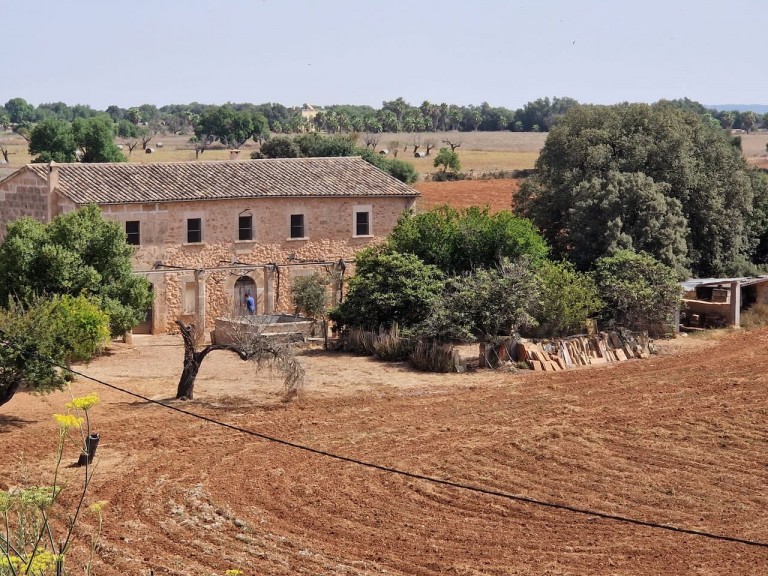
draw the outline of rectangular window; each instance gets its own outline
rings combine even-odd
[[[238,216],[238,240],[244,241],[248,241],[253,239],[252,227],[252,216],[250,215]]]
[[[355,212],[355,236],[370,236],[370,213],[365,211]]]
[[[187,221],[187,243],[202,243],[202,218],[188,218]]]
[[[303,214],[292,214],[290,218],[290,238],[305,238],[304,216]]]
[[[140,221],[125,221],[125,230],[127,238],[127,243],[130,245],[140,245]]]

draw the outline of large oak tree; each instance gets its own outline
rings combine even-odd
[[[763,259],[758,252],[761,236],[765,235],[768,189],[764,175],[748,166],[740,150],[729,135],[695,112],[683,110],[678,104],[663,101],[653,105],[575,106],[552,128],[537,163],[537,174],[523,184],[515,199],[516,211],[532,219],[559,256],[567,256],[584,269],[596,258],[621,248],[649,251],[655,258],[678,269],[688,267],[695,275],[712,276],[750,272],[750,261]]]

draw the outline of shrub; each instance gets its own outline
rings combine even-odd
[[[361,328],[353,327],[348,330],[345,336],[344,344],[347,351],[358,354],[370,356],[375,353],[375,333]]]
[[[681,306],[682,289],[674,270],[658,261],[648,254],[624,250],[612,256],[601,258],[596,263],[595,275],[600,295],[606,305],[603,311],[603,317],[636,331],[647,331],[653,334],[665,333],[671,330],[674,312]]]
[[[603,306],[593,276],[576,271],[572,264],[565,262],[557,263],[546,261],[536,270],[541,283],[541,298],[540,305],[535,315],[539,323],[537,333],[541,336],[559,335],[561,336],[584,329],[587,318],[600,311]]]
[[[382,331],[373,339],[374,355],[384,361],[399,361],[406,360],[410,355],[414,348],[412,341],[408,338],[402,336],[398,326],[394,325],[391,329]]]
[[[427,318],[413,330],[419,337],[443,341],[493,341],[513,334],[522,327],[535,325],[536,321],[530,312],[535,306],[540,294],[540,282],[525,258],[514,262],[504,260],[497,268],[487,269],[481,268],[448,281],[442,297],[434,303]]]
[[[760,328],[761,327],[768,326],[768,304],[755,304],[741,314],[741,327],[748,329]]]
[[[525,256],[534,263],[544,258],[549,248],[529,220],[518,217],[508,210],[491,214],[488,208],[473,207],[458,211],[448,206],[440,206],[419,214],[408,212],[400,219],[389,237],[389,244],[396,251],[414,254],[426,263],[438,266],[445,274],[458,274],[482,267],[496,267],[504,257],[513,260]]]
[[[378,333],[360,328],[350,328],[345,337],[345,349],[350,352],[376,357],[384,361],[401,361],[407,359],[413,350],[413,342],[408,338],[402,336],[398,325],[394,325],[389,329],[380,329]]]
[[[416,343],[410,358],[413,366],[419,370],[433,372],[452,372],[454,369],[454,362],[453,358],[454,348],[452,344],[431,340],[420,340]]]
[[[425,318],[433,301],[439,296],[443,287],[443,275],[436,267],[425,264],[414,254],[403,254],[378,246],[365,249],[356,255],[356,273],[349,281],[349,288],[346,300],[328,315],[340,325],[363,327],[391,326],[394,322],[404,327],[413,326]]]

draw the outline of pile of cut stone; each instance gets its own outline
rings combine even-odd
[[[508,363],[516,362],[519,367],[524,363],[531,369],[542,371],[556,371],[579,366],[603,364],[625,361],[634,358],[648,358],[653,351],[652,341],[646,333],[636,334],[625,330],[559,338],[532,341],[524,340],[509,340],[496,346],[486,346],[481,354],[487,367],[496,367]]]

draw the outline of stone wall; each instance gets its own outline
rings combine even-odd
[[[233,317],[241,311],[241,305],[236,300],[236,281],[243,276],[253,280],[258,313],[292,312],[291,285],[296,276],[320,272],[332,279],[333,265],[340,260],[351,261],[361,248],[382,240],[392,229],[404,210],[412,205],[413,199],[397,197],[354,199],[330,198],[289,199],[285,198],[141,204],[103,207],[105,217],[122,222],[140,221],[140,242],[134,257],[134,269],[153,283],[156,301],[153,311],[153,333],[176,331],[175,318],[200,319],[210,331],[216,317]],[[371,211],[371,235],[358,237],[354,233],[354,212],[361,209]],[[238,217],[248,209],[253,219],[253,240],[238,241]],[[185,243],[187,218],[202,218],[202,243]],[[290,239],[290,214],[305,214],[306,238]],[[338,283],[328,285],[332,301],[338,297]],[[347,276],[354,272],[351,262],[346,269]]]
[[[391,230],[404,210],[412,205],[413,198],[392,197],[388,198],[295,198],[275,198],[103,206],[105,217],[123,222],[140,221],[141,243],[135,255],[136,269],[150,268],[158,261],[175,266],[194,268],[215,266],[236,261],[258,264],[286,262],[289,255],[298,260],[326,260],[351,259],[359,249],[386,236]],[[360,237],[354,235],[354,212],[361,209],[371,210],[371,235]],[[202,243],[186,243],[186,225],[189,218],[200,218],[202,222]],[[238,217],[243,213],[252,215],[253,239],[249,241],[238,240]],[[303,239],[290,239],[290,214],[304,214],[306,233]]]
[[[27,170],[21,170],[7,178],[0,186],[0,239],[4,238],[8,223],[24,216],[29,216],[44,222],[49,222],[49,190],[47,182]]]

